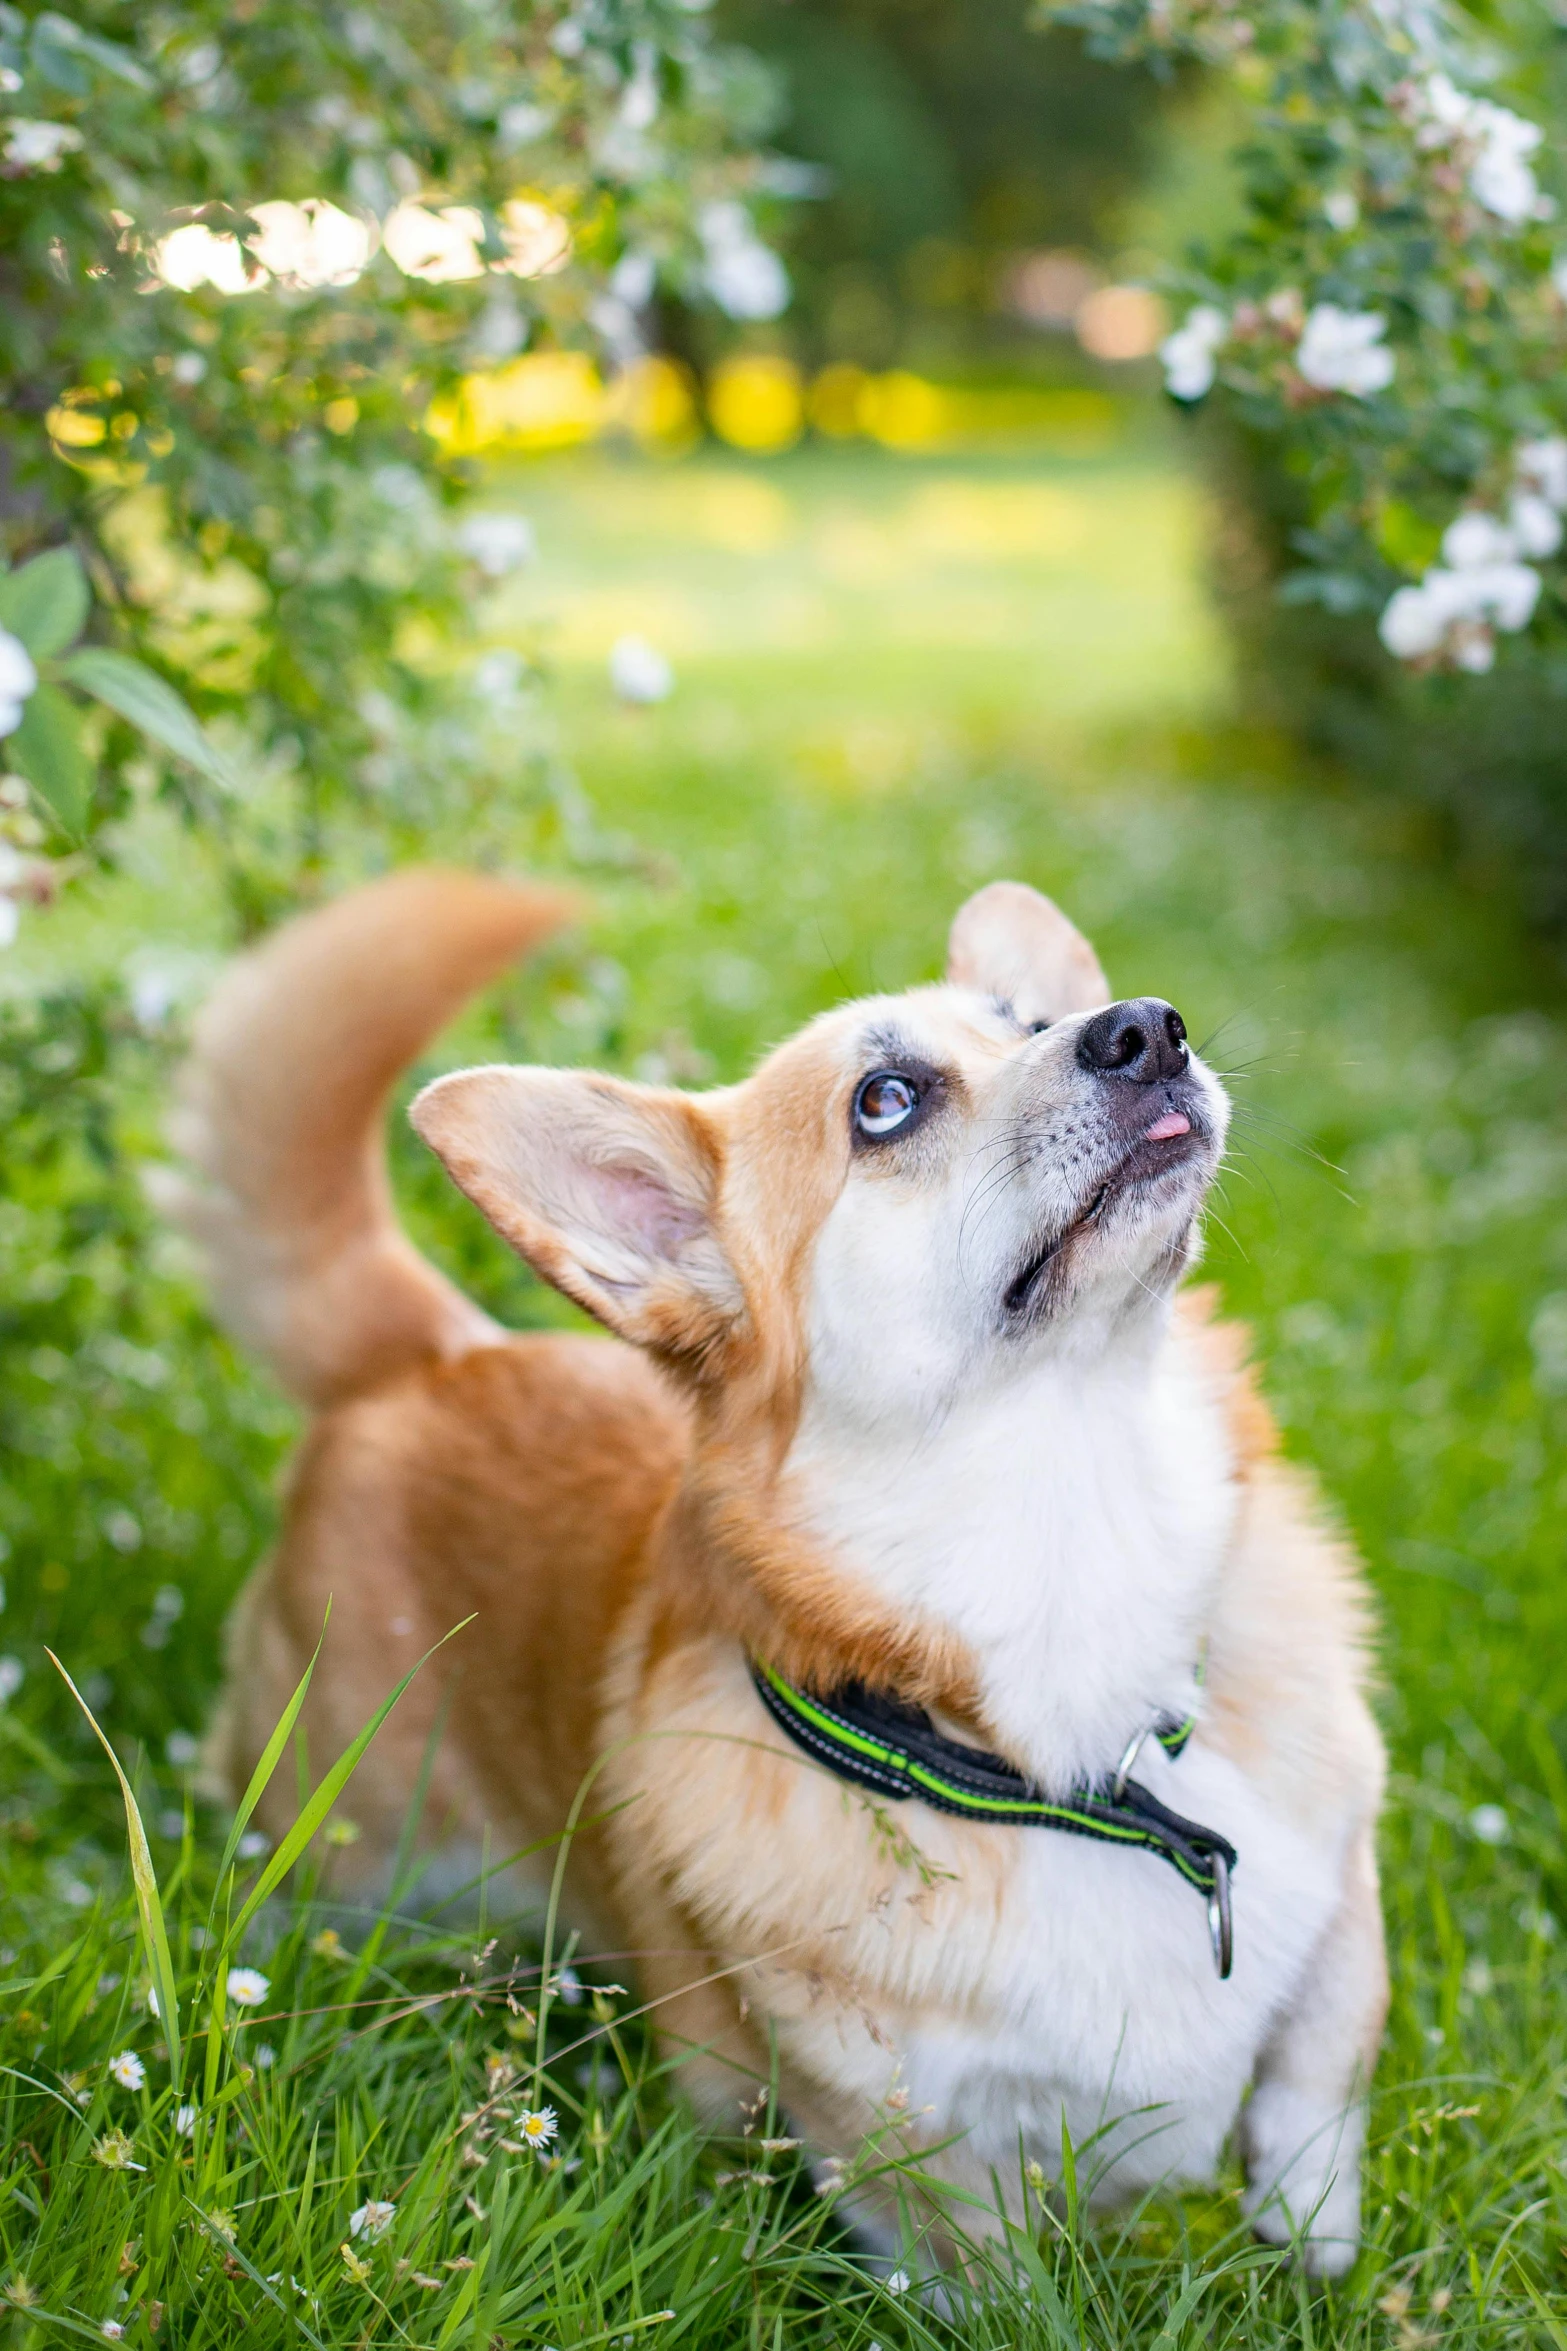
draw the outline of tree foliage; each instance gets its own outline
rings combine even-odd
[[[77,0],[73,14],[0,7],[0,525],[10,570],[0,595],[0,733],[34,796],[3,786],[11,847],[0,885],[24,892],[16,851],[96,838],[137,789],[163,789],[226,843],[238,911],[252,924],[309,876],[336,819],[413,836],[455,805],[474,812],[545,752],[520,662],[466,673],[450,647],[478,592],[527,542],[457,520],[464,480],[421,426],[430,405],[465,372],[540,342],[628,351],[657,280],[701,297],[716,223],[747,236],[772,94],[757,66],[711,41],[697,1],[388,0],[376,8],[296,0]]]
[[[1477,671],[1492,666],[1500,634],[1560,647],[1567,634],[1561,554],[1567,497],[1567,240],[1560,220],[1560,27],[1542,11],[1502,4],[1479,18],[1430,0],[1269,0],[1243,13],[1213,0],[1042,0],[1041,15],[1085,27],[1094,50],[1129,61],[1195,59],[1233,78],[1254,120],[1237,160],[1244,200],[1240,229],[1213,249],[1194,253],[1180,285],[1194,306],[1164,348],[1171,391],[1192,403],[1215,391],[1247,428],[1276,438],[1309,509],[1285,597],[1376,614],[1388,650],[1417,664]]]

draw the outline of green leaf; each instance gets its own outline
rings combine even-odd
[[[153,88],[152,78],[138,60],[126,50],[91,33],[54,11],[44,11],[33,21],[32,36],[35,60],[47,77],[77,95],[85,92],[86,81],[70,74],[66,59],[85,58],[142,92]]]
[[[220,786],[232,787],[233,778],[189,707],[168,684],[136,660],[112,650],[88,646],[61,663],[60,674],[95,697]]]
[[[110,1742],[58,1657],[46,1650],[111,1761],[123,1795],[134,1885],[145,1947],[169,2059],[172,2087],[177,2095],[181,2087],[182,2059],[175,1978],[162,1906],[145,1829],[130,1783]]]
[[[16,636],[36,661],[61,653],[79,636],[86,621],[91,599],[88,581],[75,551],[66,546],[43,553],[23,566],[0,577],[0,625]]]
[[[28,699],[20,727],[5,741],[5,754],[33,786],[65,833],[79,839],[85,828],[94,772],[81,739],[81,715],[65,694],[49,683],[40,683]]]

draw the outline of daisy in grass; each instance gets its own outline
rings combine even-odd
[[[264,2000],[269,1988],[269,1979],[257,1969],[243,1967],[229,1969],[227,1980],[227,1996],[238,2005],[250,2007],[257,2006]]]
[[[543,2158],[558,2134],[558,2120],[554,2109],[547,2107],[540,2110],[522,2112],[516,2125],[521,2143]]]
[[[146,2074],[144,2062],[139,2055],[131,2051],[125,2051],[115,2056],[109,2063],[109,2074],[122,2086],[133,2091],[141,2090],[145,2086]]]
[[[385,2234],[395,2215],[395,2205],[392,2201],[371,2199],[352,2213],[349,2220],[350,2235],[356,2237],[363,2236],[367,2242],[373,2242]]]

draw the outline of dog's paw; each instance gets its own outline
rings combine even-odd
[[[1294,2247],[1307,2274],[1327,2279],[1344,2275],[1354,2263],[1360,2246],[1360,2165],[1364,2131],[1363,2109],[1334,2110],[1282,2084],[1263,2084],[1245,2112],[1245,2136],[1249,2184],[1244,2202],[1254,2230],[1265,2243]]]

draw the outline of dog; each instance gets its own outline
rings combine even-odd
[[[315,1415],[292,1475],[280,1543],[237,1604],[213,1753],[227,1787],[242,1788],[332,1614],[303,1717],[313,1758],[339,1752],[421,1652],[471,1618],[398,1703],[353,1783],[360,1841],[332,1858],[345,1899],[384,1897],[422,1767],[430,1896],[511,1854],[510,1898],[540,1902],[568,1829],[563,1902],[584,1950],[627,1954],[699,2111],[720,2126],[770,2077],[791,2128],[831,2178],[888,2137],[994,2230],[1060,2173],[1068,2133],[1097,2209],[1214,2174],[1238,2133],[1253,2227],[1324,2275],[1355,2258],[1366,2098],[1388,1999],[1374,1844],[1385,1762],[1368,1703],[1368,1613],[1359,1571],[1277,1443],[1236,1334],[1183,1282],[1226,1139],[1227,1096],[1163,1000],[1114,1001],[1092,948],[1048,898],[1013,881],[982,888],[955,916],[944,982],[848,1003],[814,1020],[738,1084],[693,1094],[572,1068],[491,1066],[441,1076],[412,1105],[415,1128],[507,1244],[608,1332],[510,1334],[463,1297],[398,1231],[382,1160],[383,1107],[397,1077],[470,993],[575,916],[561,891],[411,869],[303,917],[229,971],[199,1022],[175,1131],[188,1170],[166,1199],[207,1253],[220,1312]],[[865,2242],[895,2255],[901,2207],[872,2177],[852,2203]],[[277,1784],[258,1815],[275,1838],[293,1815]]]

